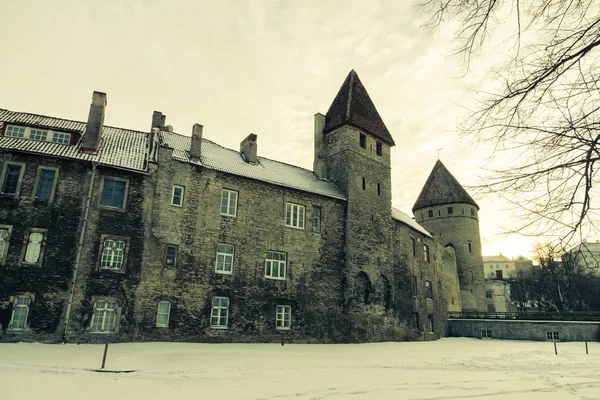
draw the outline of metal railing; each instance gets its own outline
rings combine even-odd
[[[600,321],[600,311],[576,311],[572,312],[496,312],[448,312],[448,318],[453,319],[501,319],[524,320],[552,320],[575,321]]]

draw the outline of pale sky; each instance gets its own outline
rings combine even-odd
[[[477,185],[488,151],[456,136],[455,125],[467,114],[462,107],[475,97],[474,90],[490,86],[490,69],[502,56],[493,52],[480,58],[466,77],[460,59],[452,57],[451,31],[430,32],[423,28],[424,17],[419,15],[410,1],[242,1],[162,1],[75,0],[71,1],[0,1],[1,46],[4,60],[0,64],[0,108],[86,121],[93,90],[107,92],[106,125],[148,131],[153,110],[162,111],[176,132],[190,136],[193,123],[204,124],[204,137],[230,148],[238,149],[240,141],[250,133],[258,134],[258,155],[312,169],[313,155],[313,114],[325,113],[349,71],[355,69],[397,144],[392,151],[393,206],[411,215],[411,209],[440,152],[440,159],[464,186]],[[533,240],[518,236],[502,237],[503,227],[510,227],[509,213],[497,198],[476,198],[480,209],[480,224],[484,255],[530,256]]]

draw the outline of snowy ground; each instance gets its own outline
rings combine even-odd
[[[26,400],[59,399],[63,400],[114,399],[146,400],[205,399],[249,399],[256,400],[279,399],[353,399],[541,399],[545,400],[600,399],[600,343],[589,343],[590,354],[586,356],[584,343],[558,343],[559,355],[555,355],[552,343],[448,338],[433,342],[343,345],[209,344],[153,343],[117,344],[109,346],[106,370],[135,370],[129,373],[105,373],[93,372],[101,366],[103,345],[0,344],[0,398]]]

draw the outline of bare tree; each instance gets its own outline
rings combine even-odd
[[[597,229],[594,222],[598,216],[592,202],[593,186],[598,180],[596,165],[600,157],[600,0],[415,0],[424,13],[431,16],[429,27],[436,27],[448,20],[458,21],[456,54],[464,56],[467,68],[493,35],[500,35],[513,46],[510,58],[496,73],[497,89],[478,98],[469,118],[459,127],[461,132],[488,143],[494,149],[493,158],[505,165],[490,164],[488,181],[480,187],[485,192],[499,194],[515,205],[522,222],[517,230],[523,234],[546,234],[550,232],[568,240],[583,227]],[[507,25],[515,29],[503,35]],[[504,154],[510,155],[510,165],[506,166],[507,158]]]

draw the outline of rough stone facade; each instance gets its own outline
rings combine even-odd
[[[6,172],[8,162],[25,164],[18,194],[0,193],[0,229],[10,230],[5,261],[0,253],[0,340],[56,340],[96,342],[141,340],[227,342],[259,341],[350,342],[400,337],[439,338],[447,331],[447,311],[461,311],[466,297],[460,295],[459,283],[468,259],[461,247],[469,237],[481,259],[477,217],[444,231],[431,224],[431,234],[398,210],[392,211],[390,161],[393,140],[353,70],[326,116],[315,115],[315,166],[313,172],[260,157],[255,134],[245,139],[239,153],[202,139],[202,126],[195,124],[192,139],[167,130],[162,114],[154,112],[151,132],[144,133],[100,126],[95,146],[83,148],[86,124],[10,112],[0,124],[0,171]],[[69,144],[45,143],[38,148],[28,147],[36,125],[58,130],[67,125],[81,139]],[[45,230],[40,266],[22,264],[23,253],[29,245],[23,241],[31,227]],[[52,201],[31,199],[39,183],[38,166],[58,169]],[[94,121],[104,121],[104,107],[97,107],[98,97],[105,106],[105,95],[95,93],[89,117]],[[27,138],[7,135],[7,126],[25,126]],[[32,295],[29,304],[17,304],[16,295]],[[394,335],[378,331],[383,326],[395,328]],[[10,326],[19,319],[24,326]]]

